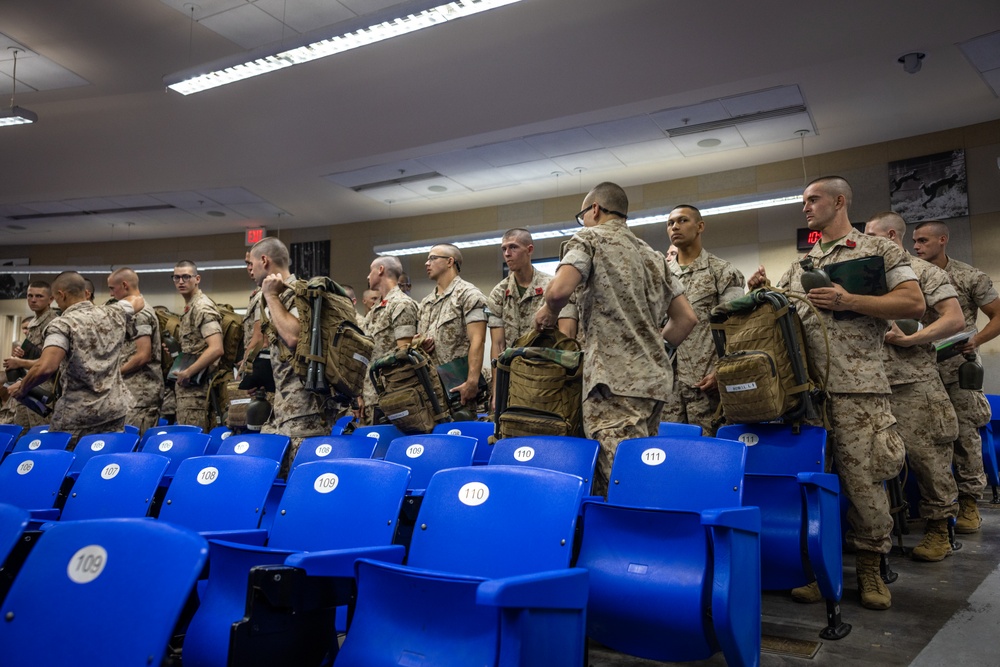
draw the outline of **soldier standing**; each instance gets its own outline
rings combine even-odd
[[[175,266],[172,278],[177,290],[184,298],[185,306],[180,325],[180,337],[181,353],[193,361],[186,368],[176,373],[175,395],[176,399],[176,423],[196,425],[207,431],[208,426],[210,378],[224,352],[221,322],[221,317],[213,302],[200,289],[200,276],[194,263],[184,259]]]
[[[24,339],[40,352],[43,344],[45,327],[58,316],[52,305],[53,297],[50,283],[38,280],[29,283],[27,290],[27,305],[34,315],[30,322]],[[14,418],[12,423],[28,428],[45,424],[47,420],[18,402],[14,407]],[[32,359],[25,358],[25,353],[20,345],[15,345],[12,351],[12,356],[4,361],[4,368],[8,370],[22,369],[29,370],[37,361],[37,357]],[[54,388],[51,380],[41,384],[42,389],[51,393]]]

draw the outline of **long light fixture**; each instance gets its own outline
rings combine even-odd
[[[10,107],[6,109],[0,110],[0,127],[4,126],[26,124],[37,122],[38,118],[37,114],[21,107],[15,106],[14,101],[17,80],[16,76],[17,64],[17,55],[20,49],[12,48],[10,49],[13,55],[12,88]]]
[[[375,255],[384,256],[403,256],[427,253],[434,246],[441,243],[450,243],[460,248],[499,246],[503,237],[494,232],[476,234],[420,241],[418,245],[407,243],[380,245],[374,248]],[[698,207],[703,216],[710,216],[801,203],[801,194],[790,194],[795,191],[775,193],[765,199],[748,199],[741,197],[713,201]],[[528,228],[534,240],[572,236],[581,228],[577,225],[567,226],[564,222]],[[627,223],[630,228],[666,222],[670,211],[661,213],[642,215],[628,219]]]
[[[419,0],[334,25],[339,33],[331,36],[328,29],[306,33],[293,42],[263,47],[238,56],[219,60],[164,77],[166,86],[182,94],[187,95],[325,57],[471,15],[520,1],[516,0],[458,0],[442,4],[440,0]]]
[[[175,268],[173,264],[159,263],[151,263],[149,264],[133,264],[129,265],[121,264],[80,266],[62,265],[22,265],[0,266],[0,274],[25,275],[56,275],[65,271],[75,271],[81,274],[108,274],[127,265],[137,273],[172,273]],[[232,260],[219,260],[215,261],[196,262],[199,272],[221,270],[245,270],[246,266],[244,262]]]

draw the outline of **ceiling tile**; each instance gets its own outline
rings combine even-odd
[[[736,127],[748,146],[755,146],[799,139],[798,130],[808,130],[807,137],[815,134],[812,121],[808,113],[803,113],[765,120],[742,123]]]
[[[217,204],[217,202],[207,200],[205,196],[196,192],[190,191],[174,191],[176,192],[154,193],[150,195],[163,203],[169,204],[183,210],[189,210],[203,207],[209,205]]]
[[[423,197],[399,185],[390,185],[381,187],[363,190],[358,194],[380,202],[390,204],[423,199]]]
[[[650,118],[661,128],[665,131],[670,129],[730,118],[729,114],[718,100],[714,100],[694,105],[665,110],[650,114]]]
[[[104,198],[82,198],[78,199],[64,200],[63,203],[82,211],[93,211],[119,208],[112,200]]]
[[[371,183],[376,183],[419,174],[427,173],[428,169],[422,164],[416,160],[403,161],[373,166],[353,171],[330,174],[324,178],[345,187],[352,188]]]
[[[52,201],[50,202],[35,202],[23,204],[24,207],[28,209],[33,213],[38,214],[54,214],[80,212],[80,208],[61,201]]]
[[[201,190],[197,193],[203,195],[208,199],[224,205],[263,202],[261,198],[242,187],[232,187],[228,188],[218,188]]]
[[[165,203],[149,195],[141,194],[139,195],[126,195],[110,197],[108,198],[116,207],[125,208],[152,206],[161,206]]]
[[[403,187],[410,191],[427,198],[434,198],[469,192],[469,189],[455,181],[440,175],[439,177],[403,184]]]
[[[1000,69],[995,69],[982,73],[983,78],[992,89],[995,95],[1000,96]]]
[[[191,17],[191,9],[194,4],[194,18],[197,22],[206,17],[218,14],[247,4],[247,0],[200,0],[196,3],[193,3],[189,0],[161,0],[162,3],[174,9],[187,17]]]
[[[601,144],[583,128],[575,128],[556,132],[532,135],[524,138],[524,141],[547,157],[554,157],[584,152],[601,148]]]
[[[611,151],[606,149],[600,149],[562,156],[552,159],[568,174],[576,174],[580,168],[586,171],[594,171],[622,167],[623,165]]]
[[[564,174],[566,172],[561,167],[552,160],[546,159],[542,159],[512,165],[503,167],[499,169],[505,176],[515,181],[521,182],[547,178],[554,179],[554,173]]]
[[[487,190],[493,188],[518,185],[519,182],[511,178],[499,170],[492,168],[465,172],[451,175],[453,180],[471,190],[476,191]]]
[[[628,118],[586,126],[585,129],[602,145],[606,147],[612,147],[644,142],[664,138],[663,131],[646,115]]]
[[[201,24],[246,49],[251,49],[258,46],[280,40],[284,36],[288,36],[280,21],[253,5],[244,3],[240,6],[206,18],[200,21]]]
[[[427,171],[434,171],[450,177],[473,171],[492,170],[493,166],[467,150],[462,150],[422,157],[418,161],[427,167]]]
[[[790,107],[805,104],[798,85],[789,85],[726,98],[719,101],[732,116],[743,116],[770,110]]]
[[[256,0],[255,6],[279,20],[284,19],[285,23],[291,28],[301,33],[307,32],[347,20],[357,17],[355,13],[338,2],[332,2],[328,0],[295,0],[291,2],[284,0]]]
[[[710,154],[738,148],[746,147],[744,140],[734,127],[727,127],[712,131],[674,137],[670,139],[682,154],[688,157]],[[706,140],[719,140],[720,144],[713,146],[699,146],[698,142]]]
[[[339,0],[339,3],[359,15],[370,14],[389,7],[409,3],[398,0]]]
[[[958,44],[959,47],[975,68],[981,72],[985,72],[1000,68],[1000,30]]]
[[[622,163],[628,166],[663,160],[674,159],[683,157],[675,145],[665,137],[657,140],[618,146],[609,149]]]
[[[473,155],[482,159],[495,167],[500,167],[539,160],[545,157],[542,153],[532,147],[522,139],[508,141],[484,145],[468,149]]]
[[[263,201],[253,203],[240,203],[227,206],[226,210],[234,213],[238,216],[250,218],[275,218],[279,216],[286,217],[290,217],[289,213],[276,205]]]

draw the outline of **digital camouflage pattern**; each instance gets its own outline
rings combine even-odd
[[[200,355],[207,347],[206,338],[215,334],[222,335],[221,316],[211,299],[199,290],[187,305],[181,318],[179,333],[182,353]],[[204,373],[205,380],[200,387],[175,385],[176,423],[202,426],[202,430],[208,430],[210,408],[208,398],[210,386],[209,380],[218,366],[217,360]]]
[[[1000,297],[989,276],[982,271],[968,264],[949,257],[944,268],[956,290],[966,323],[966,331],[975,331],[979,310],[983,306],[991,303]],[[958,369],[965,360],[959,355],[943,362],[940,366],[942,381],[947,385],[958,380]]]
[[[243,344],[244,350],[249,350],[251,336],[252,338],[254,324],[260,319],[260,313],[259,309],[262,295],[260,288],[256,288],[252,293],[249,299],[247,311],[243,319],[242,325],[243,329]]]
[[[34,317],[28,324],[26,338],[41,349],[44,343],[44,330],[58,315],[54,307],[50,307],[40,316]],[[13,410],[13,423],[29,428],[46,424],[48,418],[39,415],[14,399]],[[43,390],[51,392],[54,388],[53,380],[50,379],[38,386]]]
[[[534,315],[544,303],[544,291],[548,284],[552,280],[552,276],[533,268],[532,278],[523,295],[519,295],[519,289],[517,285],[515,275],[511,273],[494,287],[487,300],[488,327],[492,329],[503,328],[506,342],[509,348],[515,341],[534,329]],[[577,320],[578,316],[575,298],[571,297],[570,303],[560,311],[559,318]]]
[[[418,319],[418,304],[397,286],[394,286],[379,303],[377,303],[365,317],[362,327],[367,335],[373,339],[374,345],[371,361],[379,359],[395,350],[399,339],[412,338],[416,335]],[[366,415],[370,415],[378,402],[378,397],[369,375],[366,373],[363,397],[366,408]]]
[[[441,295],[436,289],[419,303],[417,332],[423,335],[434,339],[434,365],[440,366],[460,357],[468,356],[470,343],[467,332],[467,325],[476,322],[487,322],[487,317],[485,311],[486,299],[480,290],[457,275],[452,282]],[[483,360],[469,360],[470,364],[482,364]]]
[[[744,295],[745,278],[732,264],[715,256],[703,249],[693,263],[683,267],[674,259],[668,263],[669,272],[684,285],[684,293],[697,317],[697,324],[676,351],[675,366],[675,393],[664,406],[663,419],[668,421],[697,424],[709,435],[713,433],[712,420],[719,404],[718,391],[704,392],[693,387],[714,370],[718,358],[709,324],[710,313],[715,306]]]
[[[150,337],[152,359],[141,368],[123,378],[134,400],[133,406],[137,408],[157,407],[161,404],[163,388],[163,379],[160,359],[162,351],[158,319],[152,307],[147,303],[127,324],[125,343],[122,353],[122,364],[136,353],[136,339],[143,337]]]
[[[60,317],[53,319],[45,329],[45,347],[54,346],[63,349],[66,355],[60,365],[60,385],[62,394],[50,416],[51,430],[70,432],[80,436],[89,427],[111,421],[123,420],[133,400],[120,374],[121,354],[125,339],[127,322],[134,316],[130,303],[120,302],[107,306],[96,306],[88,301],[81,301],[67,308]]]

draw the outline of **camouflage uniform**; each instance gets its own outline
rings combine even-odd
[[[672,373],[658,324],[663,321],[680,284],[671,281],[665,258],[635,236],[623,220],[614,219],[602,224],[580,230],[566,243],[560,265],[570,265],[580,272],[583,287],[578,296],[580,327],[584,333],[583,419],[586,436],[600,441],[601,447],[595,479],[595,494],[606,494],[615,453],[619,442],[623,439],[656,435],[661,410],[671,391]]]
[[[476,322],[487,322],[487,316],[485,312],[486,300],[481,291],[472,284],[457,276],[441,295],[436,289],[419,303],[417,332],[433,338],[435,364],[439,366],[468,355],[470,343],[467,332],[467,325]],[[483,360],[470,360],[469,363],[482,365]]]
[[[720,401],[718,391],[705,392],[693,387],[714,370],[717,355],[709,324],[710,311],[719,304],[744,295],[745,277],[730,263],[715,256],[703,249],[699,255],[690,265],[681,267],[675,259],[668,263],[669,271],[684,285],[684,292],[699,321],[676,351],[675,392],[666,403],[662,416],[664,420],[700,425],[707,436],[715,434],[712,422]]]
[[[522,295],[512,272],[492,289],[487,302],[488,326],[491,329],[503,328],[507,347],[511,346],[525,334],[534,330],[534,315],[544,303],[544,290],[553,277],[534,268],[532,278]],[[578,316],[575,298],[571,298],[571,302],[560,312],[559,318],[577,320]]]
[[[152,357],[146,365],[124,377],[124,381],[134,400],[126,417],[126,423],[136,426],[142,435],[146,429],[154,427],[158,421],[164,386],[160,359],[162,352],[158,320],[155,311],[148,303],[129,321],[122,357],[123,362],[132,357],[136,351],[135,339],[148,335],[150,340]]]
[[[120,302],[107,306],[95,306],[87,300],[72,305],[46,327],[44,347],[55,346],[65,351],[66,355],[60,366],[60,380],[61,396],[54,407],[50,422],[51,430],[74,433],[73,446],[80,436],[96,433],[123,430],[126,415],[133,400],[120,374],[121,352],[125,340],[127,323],[133,316],[132,306],[127,302]]]
[[[29,323],[26,338],[32,343],[40,348],[44,345],[44,330],[58,315],[54,307],[50,307],[40,316],[34,317]],[[46,424],[48,419],[39,415],[15,400],[13,408],[14,416],[12,423],[20,425],[25,428],[29,428]],[[51,379],[38,386],[43,390],[52,392],[55,387]]]
[[[957,516],[957,488],[951,469],[952,445],[958,434],[958,420],[937,371],[936,354],[932,344],[904,347],[886,344],[883,358],[892,391],[890,402],[897,429],[905,444],[910,469],[915,475],[920,491],[920,514],[924,519],[939,520]],[[911,257],[911,265],[917,275],[927,306],[921,321],[925,326],[939,319],[934,305],[958,296],[945,271],[919,258]]]
[[[375,305],[365,317],[362,326],[366,333],[374,342],[372,362],[396,350],[398,340],[404,338],[413,338],[417,331],[417,303],[397,286],[394,286],[379,303]],[[371,424],[374,411],[378,404],[378,397],[369,375],[365,375],[363,398],[365,405],[366,422]]]
[[[954,473],[959,494],[978,499],[986,484],[982,455],[982,443],[978,429],[990,421],[991,415],[989,404],[983,392],[961,389],[958,382],[958,369],[965,360],[961,354],[939,364],[939,372],[958,417],[959,427],[958,438],[954,441],[953,456]],[[968,264],[949,258],[944,268],[956,290],[966,322],[966,331],[975,331],[978,309],[1000,298],[991,280],[985,273]]]
[[[253,334],[253,329],[254,325],[260,318],[259,306],[262,294],[260,288],[256,288],[250,296],[247,311],[242,323],[243,333],[243,342],[244,350],[250,350],[250,340]]]
[[[828,404],[832,428],[828,450],[832,454],[843,492],[851,503],[847,517],[852,527],[847,539],[858,550],[883,553],[889,552],[892,521],[887,495],[881,482],[898,474],[904,458],[904,444],[895,429],[889,402],[891,391],[881,358],[887,320],[868,316],[836,321],[831,311],[818,311],[805,306],[800,309],[809,355],[816,368],[826,369],[827,358],[824,330],[828,336],[830,349],[828,389],[830,396]],[[877,255],[884,257],[887,287],[891,290],[903,282],[916,279],[907,254],[889,240],[864,235],[853,229],[826,251],[817,243],[808,254],[818,268],[833,263]],[[805,293],[801,281],[803,270],[797,261],[777,284],[802,297]]]
[[[199,290],[186,307],[181,318],[179,333],[182,354],[200,355],[207,347],[206,338],[214,334],[222,335],[221,317],[212,300]],[[210,387],[210,379],[218,365],[218,361],[205,370],[202,385],[182,387],[178,383],[174,389],[176,404],[176,423],[198,425],[204,430],[208,431],[208,394]]]
[[[302,379],[293,369],[292,360],[295,350],[288,347],[277,333],[276,328],[270,324],[265,327],[265,337],[271,348],[271,364],[275,387],[271,416],[261,429],[261,433],[279,433],[291,437],[291,442],[282,465],[280,475],[286,476],[303,438],[330,434],[332,415],[328,414],[324,398],[305,389]],[[298,312],[294,305],[295,294],[291,288],[297,278],[291,274],[284,283],[290,287],[280,294],[280,302],[294,317],[298,317]],[[329,409],[336,408],[331,402]]]

